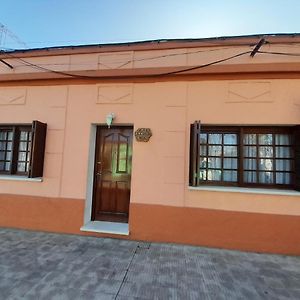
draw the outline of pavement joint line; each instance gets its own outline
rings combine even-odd
[[[140,248],[139,243],[136,247],[131,259],[129,263],[125,273],[123,277],[122,281],[116,294],[114,300],[116,300],[119,295],[120,291],[126,280],[127,276],[128,273],[132,263],[136,255],[139,248]],[[149,247],[148,250],[150,247],[151,243],[149,243]]]

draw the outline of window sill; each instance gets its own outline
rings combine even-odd
[[[33,178],[29,178],[25,176],[6,175],[0,175],[0,182],[1,180],[16,181],[23,181],[38,182],[42,182],[43,180],[43,178],[41,177]]]
[[[188,189],[190,190],[194,190],[220,192],[227,192],[240,193],[259,194],[274,195],[295,196],[300,196],[300,192],[299,191],[291,190],[269,189],[257,188],[253,188],[233,187],[211,186],[203,186],[193,187],[189,186]]]

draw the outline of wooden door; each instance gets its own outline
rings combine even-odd
[[[128,222],[130,196],[131,176],[132,154],[132,147],[133,129],[130,127],[120,127],[111,128],[97,127],[96,146],[94,176],[93,212],[92,217],[93,220],[116,222]]]

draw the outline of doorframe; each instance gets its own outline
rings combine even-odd
[[[94,186],[94,172],[96,145],[97,127],[101,127],[105,128],[108,125],[101,123],[92,123],[90,127],[89,149],[88,154],[87,178],[86,187],[86,195],[84,213],[84,218],[83,222],[84,224],[81,228],[82,231],[106,232],[111,233],[106,230],[86,230],[90,227],[91,223],[102,223],[105,225],[104,223],[119,224],[123,224],[129,226],[129,219],[127,223],[116,223],[112,222],[92,221],[93,196]],[[134,124],[127,123],[125,124],[115,124],[111,125],[111,128],[118,127],[132,127],[134,134]],[[112,233],[123,234],[119,232],[117,232],[110,232]],[[130,200],[131,198],[131,188],[130,190]],[[129,234],[129,230],[126,234],[127,235]],[[133,169],[133,164],[132,167]]]

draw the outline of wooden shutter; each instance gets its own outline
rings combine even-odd
[[[42,177],[43,175],[44,157],[45,147],[47,124],[39,122],[40,121],[33,121],[32,126],[32,133],[31,156],[29,168],[29,177],[31,178],[38,177]]]
[[[300,191],[300,125],[296,126],[295,127],[294,134],[295,152],[295,189],[299,191]]]
[[[200,121],[195,121],[190,127],[190,167],[189,182],[190,186],[197,186],[199,182],[198,172],[199,170],[199,150],[200,137],[199,139],[200,130],[201,124],[200,126]]]

